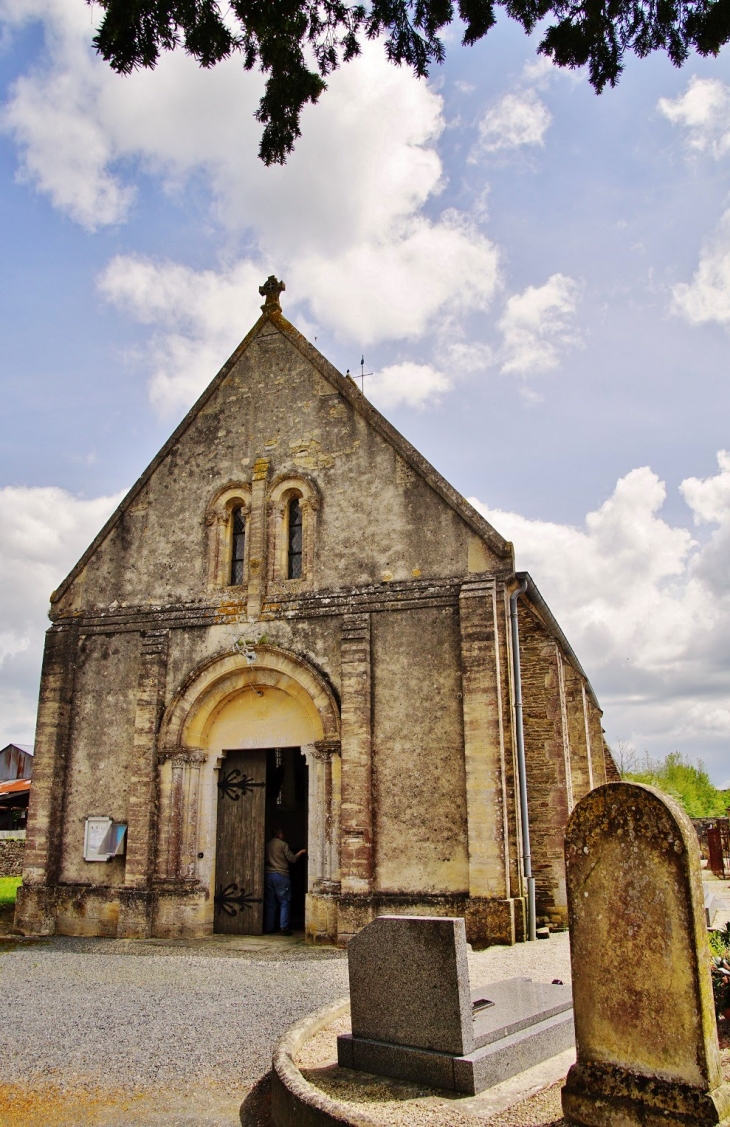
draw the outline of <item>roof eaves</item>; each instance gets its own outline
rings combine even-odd
[[[548,630],[559,643],[567,659],[573,667],[585,681],[586,689],[592,701],[602,715],[602,710],[589,679],[575,653],[558,623],[533,580],[528,572],[517,572],[516,577],[518,581],[527,583],[526,593],[532,605]]]

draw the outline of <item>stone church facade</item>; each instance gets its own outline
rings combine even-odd
[[[528,817],[539,921],[562,925],[567,911],[561,841],[568,814],[584,793],[616,775],[602,735],[600,708],[581,666],[529,575],[515,575],[512,548],[286,319],[280,310],[280,284],[269,278],[261,317],[118,508],[52,599],[41,684],[25,866],[15,921],[25,933],[173,937],[262,930],[263,842],[276,825],[308,858],[294,867],[295,909],[310,941],[341,943],[380,912],[463,915],[472,942],[512,942],[525,936],[523,820]],[[528,811],[518,785],[516,689],[521,689]],[[519,627],[519,664],[510,633],[510,599],[515,592]],[[116,835],[92,844],[99,825]]]

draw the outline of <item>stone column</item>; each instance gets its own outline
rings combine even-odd
[[[318,877],[320,891],[331,893],[339,890],[339,811],[336,807],[335,801],[333,773],[333,759],[341,755],[341,744],[339,740],[319,740],[313,745],[314,757],[319,767],[318,794],[320,815],[318,828],[319,832],[319,848],[321,863]]]
[[[341,745],[342,761],[341,804],[341,887],[343,893],[369,895],[372,890],[373,875],[372,804],[372,758],[371,753],[372,731],[371,638],[369,614],[346,615],[343,622],[341,654]]]
[[[165,762],[170,762],[170,778],[167,786],[160,785],[159,846],[159,859],[158,872],[162,879],[195,881],[197,872],[198,830],[200,795],[200,768],[208,760],[208,753],[201,749],[177,747],[162,749],[158,755],[160,766]]]
[[[459,605],[461,640],[463,707],[469,865],[469,893],[472,900],[491,903],[474,904],[471,913],[475,918],[467,921],[470,936],[510,943],[515,939],[514,905],[509,896],[508,838],[504,740],[501,712],[501,689],[496,621],[496,594],[494,581],[476,580],[462,584]]]
[[[19,891],[16,910],[16,926],[26,934],[54,934],[55,924],[52,887],[57,883],[61,867],[64,804],[63,799],[67,765],[70,755],[73,693],[78,637],[77,626],[60,623],[49,629],[46,635],[38,711],[33,769],[33,784],[31,790],[22,887]]]
[[[309,942],[334,942],[337,937],[337,895],[340,891],[339,870],[339,795],[333,768],[335,762],[339,764],[340,741],[324,739],[302,748],[309,766],[309,886],[306,905],[306,934]]]
[[[129,775],[127,848],[125,870],[125,890],[121,895],[120,916],[117,934],[121,937],[144,937],[150,934],[151,918],[151,895],[149,888],[153,876],[155,845],[157,795],[157,767],[156,744],[157,730],[164,696],[169,640],[169,631],[150,631],[142,639],[134,733]]]
[[[247,616],[250,621],[256,621],[260,616],[265,590],[266,565],[267,517],[267,482],[269,467],[268,459],[260,458],[255,461],[253,472],[251,510],[248,525],[248,567]]]
[[[561,720],[567,810],[569,815],[575,805],[572,772],[570,736],[567,707],[564,664],[561,651],[556,642],[555,649],[555,655],[558,677],[558,684]]]
[[[585,684],[581,682],[582,703],[586,745],[589,790],[594,789],[594,780],[591,739],[587,700]]]
[[[312,587],[314,576],[317,511],[319,510],[319,499],[315,496],[302,499],[301,504],[303,520],[303,544],[302,577],[307,587]]]

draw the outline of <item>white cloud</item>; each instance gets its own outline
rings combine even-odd
[[[730,509],[730,453],[721,450],[717,456],[720,473],[707,479],[687,478],[681,483],[680,490],[691,510],[696,524],[709,523],[723,524]]]
[[[450,373],[455,376],[468,375],[479,372],[483,373],[494,365],[494,353],[492,348],[484,342],[466,341],[453,341],[452,336],[451,327],[447,322],[444,330],[442,330],[439,352],[441,354],[442,366],[447,367]]]
[[[716,230],[702,248],[697,269],[691,282],[674,285],[672,292],[672,310],[693,325],[715,323],[726,326],[730,325],[730,210],[724,213]],[[688,146],[695,153],[708,154],[718,160],[730,153],[730,87],[717,79],[701,79],[695,76],[690,79],[686,92],[674,99],[661,98],[657,108],[673,124],[684,129]]]
[[[730,453],[718,454],[719,472],[705,480],[689,478],[680,485],[682,494],[697,522],[716,526],[700,544],[685,528],[670,525],[661,515],[667,488],[648,467],[635,469],[619,480],[612,496],[579,527],[528,519],[516,513],[493,510],[476,500],[472,501],[502,534],[515,542],[518,566],[530,571],[590,676],[605,712],[604,721],[610,738],[627,737],[637,748],[663,752],[679,747],[694,755],[703,750],[719,775],[726,771],[727,742],[730,734]]]
[[[702,249],[698,266],[691,283],[678,283],[672,290],[674,311],[693,325],[715,322],[725,326],[730,325],[730,211],[726,211],[721,220],[718,229]]]
[[[59,488],[4,487],[0,491],[0,680],[0,747],[13,740],[31,740],[35,722],[36,699],[44,632],[49,625],[47,615],[50,594],[84,551],[122,496],[102,497],[89,500],[78,498]]]
[[[43,63],[15,83],[3,120],[21,149],[21,173],[58,208],[91,230],[124,219],[134,197],[125,177],[138,166],[160,178],[170,193],[201,174],[211,191],[214,215],[231,229],[249,233],[250,261],[262,262],[287,281],[289,302],[308,301],[319,323],[364,343],[423,335],[435,317],[454,306],[466,312],[484,309],[497,286],[498,256],[493,244],[462,214],[450,211],[429,219],[422,210],[442,189],[442,165],[435,146],[444,127],[443,100],[425,83],[387,61],[381,43],[366,43],[362,57],[333,75],[319,105],[305,109],[302,138],[286,167],[264,168],[257,156],[260,128],[252,117],[263,85],[260,74],[245,72],[238,57],[205,71],[182,53],[165,54],[154,73],[144,71],[122,78],[95,56],[90,46],[89,10],[77,0],[35,0],[27,9],[15,0],[6,0],[0,11],[12,26],[34,17],[44,19],[48,47]],[[155,349],[154,395],[159,399],[160,381],[191,387],[197,380],[188,374],[203,360],[203,338],[194,330],[191,360],[184,358],[187,331]],[[247,268],[241,262],[218,273],[219,289],[230,291],[230,276]],[[162,298],[152,303],[147,323],[167,318]],[[176,368],[160,375],[159,357],[168,350]],[[219,341],[209,332],[204,339],[214,352]],[[168,279],[176,272],[173,263],[161,268]],[[129,264],[139,282],[139,263]]]
[[[148,356],[151,368],[150,395],[152,403],[164,414],[188,407],[209,382],[240,341],[242,325],[249,326],[257,319],[261,302],[257,289],[264,276],[264,267],[245,260],[219,272],[209,270],[197,271],[176,263],[154,261],[138,256],[116,256],[99,277],[98,286],[105,298],[142,323],[156,326]]]
[[[415,216],[398,224],[396,228],[336,256],[312,255],[293,260],[289,269],[298,292],[309,292],[312,309],[321,323],[332,323],[332,310],[337,310],[336,326],[340,333],[368,344],[387,339],[414,339],[424,334],[439,314],[456,311],[463,313],[487,308],[497,288],[499,275],[499,257],[495,246],[459,213],[448,210],[437,225]]]
[[[503,337],[503,355],[502,372],[527,376],[551,370],[558,366],[562,350],[580,342],[573,323],[579,296],[579,287],[574,280],[557,272],[541,287],[529,286],[520,294],[515,294],[507,300],[504,312],[498,324]]]
[[[486,308],[498,283],[498,257],[495,248],[457,214],[448,213],[439,225],[414,218],[392,242],[366,244],[335,258],[322,255],[292,258],[284,268],[287,300],[305,294],[320,324],[328,324],[365,345],[384,339],[413,339],[423,335],[438,316]],[[217,271],[196,271],[169,261],[160,263],[134,256],[116,256],[100,276],[98,286],[107,299],[142,323],[156,326],[149,357],[152,369],[150,388],[151,401],[164,413],[187,407],[203,389],[259,314],[258,285],[270,269],[247,259]],[[422,406],[422,398],[413,390],[396,401]],[[390,391],[380,401],[394,403]],[[441,381],[439,392],[451,385]],[[432,262],[439,261],[439,270],[433,270]]]
[[[546,106],[531,88],[519,92],[506,94],[483,116],[478,127],[479,138],[470,156],[471,161],[477,160],[480,154],[520,148],[524,146],[544,146],[544,138],[553,118]]]
[[[374,404],[384,410],[404,404],[416,408],[424,408],[438,403],[441,395],[452,387],[452,379],[430,365],[405,362],[387,367],[366,380],[365,393]]]
[[[663,98],[658,101],[658,109],[671,123],[686,130],[686,139],[691,150],[701,153],[708,153],[716,159],[723,157],[730,149],[730,87],[717,79],[703,79],[693,76],[685,93],[674,99]]]
[[[308,303],[313,319],[343,339],[356,339],[361,346],[387,340],[419,338],[445,317],[485,310],[499,286],[498,250],[465,214],[449,210],[428,218],[423,207],[442,190],[442,165],[435,146],[444,127],[443,100],[429,86],[386,60],[381,43],[366,44],[362,57],[334,74],[319,105],[304,111],[303,136],[285,168],[264,168],[256,156],[260,130],[252,115],[261,91],[261,75],[246,73],[235,57],[206,72],[180,52],[164,56],[155,71],[118,77],[91,51],[89,11],[75,0],[0,0],[0,14],[11,27],[42,18],[48,47],[40,63],[14,83],[3,121],[20,148],[22,176],[50,199],[53,205],[90,230],[123,221],[134,199],[130,178],[139,167],[158,177],[172,194],[194,176],[202,176],[210,189],[214,216],[232,231],[247,233],[250,253],[217,269],[197,272],[175,262],[153,262],[136,256],[116,257],[99,278],[105,297],[154,330],[147,356],[151,369],[150,398],[163,411],[186,407],[209,380],[257,314],[257,284],[271,271],[286,279],[288,309]]]

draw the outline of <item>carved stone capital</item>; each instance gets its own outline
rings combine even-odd
[[[158,752],[158,763],[162,763],[168,761],[172,761],[173,766],[178,766],[195,764],[201,765],[207,761],[209,757],[208,753],[202,749],[178,746],[161,748]]]
[[[331,758],[336,755],[341,755],[341,741],[333,739],[325,739],[317,741],[313,744],[315,758],[323,761]]]

